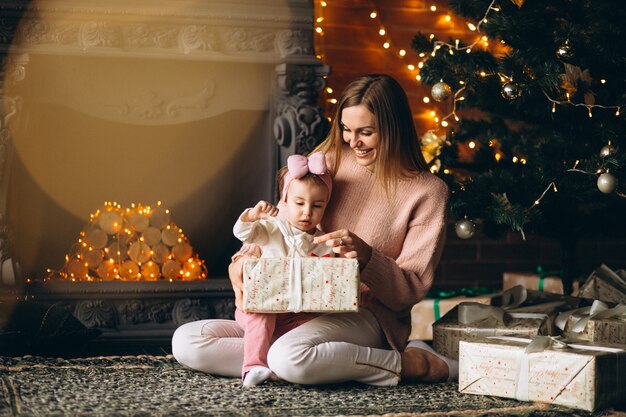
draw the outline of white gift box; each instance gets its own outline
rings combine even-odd
[[[358,261],[354,259],[338,258],[308,257],[302,258],[295,257],[291,258],[266,258],[246,259],[244,266],[243,310],[247,312],[275,313],[282,312],[341,312],[358,311],[360,278]]]
[[[531,339],[504,336],[486,338],[481,340],[460,342],[460,355],[459,392],[513,398],[523,401],[535,401],[562,405],[592,411],[610,406],[622,400],[626,395],[626,345],[608,344],[600,344],[584,341],[572,343],[560,341],[553,337],[544,336]]]

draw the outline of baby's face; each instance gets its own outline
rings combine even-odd
[[[328,189],[322,185],[308,183],[295,179],[290,182],[287,194],[287,210],[289,223],[298,229],[305,232],[314,233],[316,227],[322,219],[327,203]]]

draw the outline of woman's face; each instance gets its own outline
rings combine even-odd
[[[377,155],[380,143],[379,131],[374,114],[369,111],[364,105],[356,105],[358,106],[347,107],[342,110],[341,117],[341,127],[344,140],[355,153],[356,159],[358,164],[367,168],[373,170]]]

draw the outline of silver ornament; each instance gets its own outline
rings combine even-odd
[[[575,54],[574,49],[567,43],[566,43],[562,45],[556,50],[556,54],[557,58],[563,62],[567,62],[574,58]]]
[[[522,92],[522,91],[521,87],[517,84],[513,82],[508,82],[503,85],[501,92],[502,97],[508,100],[514,100],[521,96]]]
[[[605,158],[615,152],[615,148],[612,145],[608,144],[601,148],[600,152],[600,156],[603,158]]]
[[[462,239],[469,239],[474,235],[475,231],[475,226],[474,222],[468,219],[464,219],[456,222],[455,225],[455,231],[458,237]]]
[[[450,86],[444,82],[438,82],[432,86],[431,91],[431,95],[433,99],[439,102],[443,101],[450,97],[452,91]]]
[[[607,194],[611,194],[616,190],[618,183],[617,178],[611,174],[607,172],[602,174],[598,177],[597,184],[598,189],[602,192]]]

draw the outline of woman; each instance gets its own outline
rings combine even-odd
[[[445,222],[448,193],[446,184],[428,171],[420,150],[407,97],[398,82],[386,75],[368,75],[353,81],[342,94],[328,138],[316,149],[324,152],[333,173],[333,195],[320,227],[331,232],[317,237],[315,243],[325,242],[337,254],[358,259],[361,270],[362,293],[361,308],[358,313],[330,314],[318,317],[279,337],[271,346],[268,355],[268,365],[278,378],[300,384],[336,383],[351,380],[378,386],[393,386],[402,381],[441,381],[457,377],[458,362],[440,356],[423,342],[406,343],[410,329],[410,310],[430,289],[445,240]],[[243,356],[242,329],[232,320],[204,320],[183,325],[174,334],[172,345],[175,358],[185,366],[219,375],[239,376]],[[257,248],[243,248],[233,259],[229,271],[237,305],[241,307],[243,257],[254,255]]]

